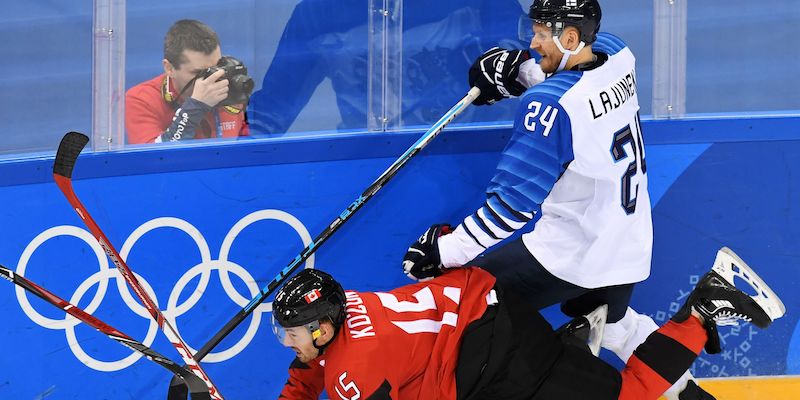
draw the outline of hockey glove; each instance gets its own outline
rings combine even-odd
[[[520,64],[531,58],[529,50],[510,50],[494,47],[483,54],[471,65],[469,72],[469,87],[476,86],[481,90],[481,94],[471,104],[478,105],[492,104],[504,98],[516,97],[524,93],[527,88],[517,81]]]
[[[436,224],[427,229],[418,240],[411,245],[404,257],[403,262],[403,271],[409,278],[419,281],[426,281],[442,274],[442,267],[438,247],[438,237],[452,232],[452,227],[447,224]]]

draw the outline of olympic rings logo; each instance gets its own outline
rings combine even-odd
[[[178,330],[177,318],[187,312],[199,301],[211,278],[211,270],[218,270],[221,284],[229,298],[243,308],[260,290],[251,274],[243,267],[228,260],[230,249],[238,234],[252,223],[264,220],[277,220],[285,223],[294,229],[306,247],[311,243],[311,237],[305,226],[294,216],[284,211],[268,209],[254,212],[240,219],[227,233],[222,243],[217,261],[213,259],[208,244],[200,231],[187,221],[178,218],[168,217],[155,218],[143,224],[133,231],[120,250],[120,255],[124,261],[139,238],[151,231],[160,228],[173,228],[182,231],[194,240],[200,252],[201,262],[188,270],[178,279],[167,301],[167,307],[161,311],[166,319]],[[116,279],[116,285],[124,301],[133,312],[149,321],[148,331],[141,343],[151,346],[158,332],[158,326],[141,304],[132,296],[126,283],[117,269],[109,266],[109,260],[101,247],[89,231],[73,226],[63,225],[48,229],[37,236],[30,242],[21,255],[16,272],[24,277],[30,257],[47,240],[60,236],[71,236],[82,240],[92,248],[99,263],[99,270],[81,283],[68,301],[77,305],[90,288],[97,285],[97,292],[84,310],[91,315],[98,309],[107,291],[110,279]],[[141,356],[137,351],[118,361],[103,361],[95,359],[85,352],[76,336],[75,327],[81,322],[67,313],[65,319],[51,319],[37,312],[31,304],[24,289],[16,286],[16,296],[23,311],[32,321],[47,329],[64,329],[69,348],[80,361],[92,369],[105,372],[116,371],[126,368],[138,360]],[[261,314],[271,311],[271,303],[263,303],[254,310],[250,324],[242,338],[227,349],[206,355],[203,362],[220,362],[230,359],[247,347],[257,332],[261,321]],[[251,298],[245,298],[235,290],[230,277],[231,272],[243,281],[250,292]],[[200,279],[190,296],[178,305],[178,300],[189,282],[199,274]],[[144,289],[160,308],[158,298],[145,278],[133,272]],[[313,268],[315,258],[313,254],[306,262],[306,268]],[[190,347],[193,353],[198,350]]]

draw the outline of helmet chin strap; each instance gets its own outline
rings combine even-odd
[[[575,50],[568,50],[564,48],[560,41],[559,36],[553,36],[553,40],[560,51],[563,55],[558,67],[555,72],[561,72],[565,67],[567,63],[570,56],[577,55],[585,46],[585,42],[581,41]]]
[[[331,344],[340,330],[340,326],[335,326],[333,335],[330,340],[326,343],[322,345],[318,345],[316,341],[321,335],[321,332],[318,326],[311,331],[312,339],[312,344],[315,348],[319,350],[318,357],[322,355],[327,347],[327,346]]]
[[[325,349],[330,343],[330,341],[327,343],[323,345],[318,345],[316,341],[316,337],[312,340],[312,344],[319,352],[318,356],[323,354]]]

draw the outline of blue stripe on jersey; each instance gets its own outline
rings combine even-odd
[[[465,223],[462,223],[460,226],[464,228],[465,232],[471,237],[474,242],[484,249],[487,249],[487,246],[483,245],[476,237],[467,227]],[[469,218],[471,217],[466,217]]]
[[[571,123],[568,115],[559,102],[561,96],[579,80],[583,73],[575,71],[562,71],[529,89],[522,98],[520,110],[515,121],[513,134],[501,157],[495,176],[491,181],[486,193],[495,193],[514,210],[525,212],[533,212],[538,209],[549,193],[569,162],[573,160]]]
[[[619,38],[609,33],[603,32],[597,35],[597,39],[592,45],[592,50],[607,54],[610,56],[614,55],[626,47],[625,43]]]
[[[496,235],[492,231],[486,223],[480,216],[478,211],[471,215],[472,219],[481,230],[492,239],[497,240],[502,239]]]
[[[505,232],[512,233],[515,229],[506,223],[494,209],[489,205],[487,200],[482,208],[487,219],[493,224]]]
[[[566,91],[573,87],[576,82],[580,79],[583,73],[578,71],[561,71],[546,79],[542,82],[530,88],[523,96],[523,98],[529,94],[549,95],[554,97],[556,104]]]
[[[487,204],[501,217],[516,222],[526,223],[532,219],[532,216],[527,216],[522,214],[514,209],[501,199],[497,193],[490,193],[488,195]]]

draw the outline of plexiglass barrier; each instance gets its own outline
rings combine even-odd
[[[169,128],[182,101],[173,83],[165,81],[164,42],[166,33],[178,19],[201,20],[218,35],[221,55],[231,55],[242,62],[255,87],[247,105],[236,103],[199,123],[209,140],[264,139],[336,133],[362,133],[419,129],[432,123],[468,91],[467,72],[474,59],[489,47],[525,48],[528,44],[518,39],[517,20],[528,11],[529,0],[445,0],[434,2],[391,0],[310,0],[154,1],[95,0],[94,4],[83,2],[16,2],[0,0],[5,12],[0,19],[4,40],[2,115],[6,132],[0,138],[0,156],[6,158],[53,150],[60,136],[69,129],[92,133],[94,150],[112,150],[154,141]],[[800,111],[800,91],[791,82],[793,63],[800,59],[800,48],[791,45],[793,22],[800,20],[800,9],[793,0],[773,0],[757,3],[741,0],[725,3],[676,0],[619,0],[603,2],[602,29],[621,37],[637,56],[638,94],[644,116],[675,104],[684,106],[666,117],[681,117],[692,113]],[[519,103],[513,98],[489,107],[471,107],[451,125],[509,125]],[[130,123],[145,119],[120,94],[147,83],[139,106],[158,109],[156,128],[149,127],[140,134],[131,132]],[[179,143],[191,144],[185,129],[162,136],[161,142],[180,137]],[[121,22],[108,12],[108,5],[123,5]],[[101,35],[107,25],[114,29],[114,35]],[[755,25],[764,35],[749,34]],[[249,130],[243,130],[245,113]]]
[[[797,39],[797,26],[800,21],[800,3],[796,0],[766,0],[762,1],[733,0],[724,2],[710,1],[689,1],[687,16],[687,62],[686,66],[687,86],[686,113],[737,113],[792,110],[795,115],[800,109],[800,86],[796,78],[797,65],[800,60],[800,47],[793,45]]]
[[[91,129],[92,49],[92,2],[83,1],[73,2],[23,2],[3,0],[0,4],[3,11],[0,17],[0,51],[4,59],[0,66],[0,121],[4,130],[0,136],[0,157],[5,158],[55,151],[60,138],[66,130],[81,130],[87,132]]]
[[[224,2],[179,0],[167,2],[144,0],[127,2],[126,28],[125,127],[126,143],[130,145],[174,141],[188,143],[195,138],[236,138],[247,133],[244,127],[244,105],[239,102],[224,103],[223,99],[199,95],[199,84],[193,78],[206,80],[205,72],[216,65],[221,56],[235,57],[246,69],[248,74],[240,74],[243,70],[227,72],[219,79],[228,78],[231,83],[234,76],[249,76],[259,88],[264,72],[271,62],[282,31],[291,15],[295,1],[269,1],[237,0]],[[286,80],[286,85],[297,85],[301,79]],[[191,96],[194,104],[186,102]],[[209,85],[208,90],[218,90]],[[165,37],[172,31],[170,38]]]

